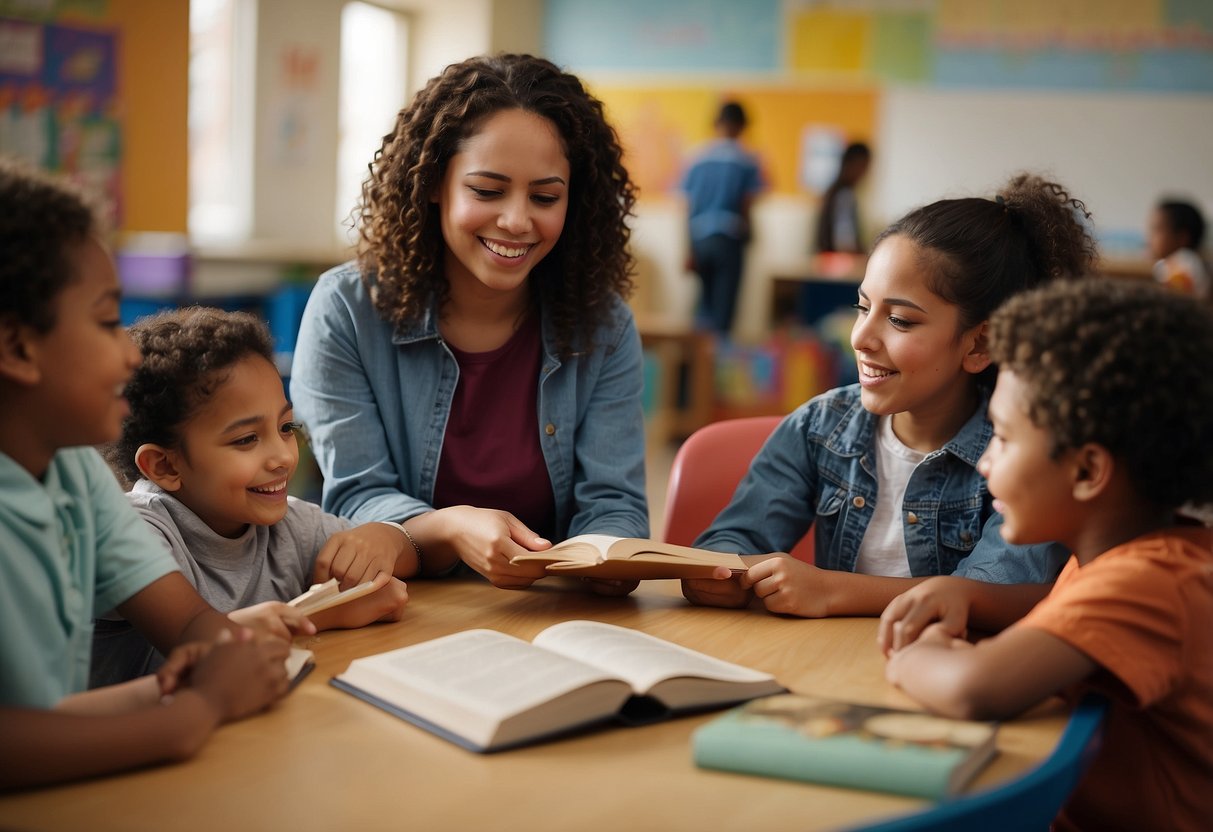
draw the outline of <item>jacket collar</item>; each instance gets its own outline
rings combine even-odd
[[[863,407],[857,387],[856,393],[850,405],[826,440],[826,445],[832,452],[844,456],[861,456],[873,447],[878,418]],[[979,387],[979,402],[973,413],[953,438],[930,457],[947,451],[974,468],[987,447],[993,432],[987,417],[987,411],[990,392],[984,387]]]
[[[413,321],[409,321],[394,330],[392,336],[392,343],[396,345],[406,345],[430,340],[442,342],[442,337],[438,327],[438,310],[436,302],[432,301],[421,318]],[[554,337],[554,327],[549,315],[541,305],[541,333],[546,359],[557,366],[561,363],[557,355]]]

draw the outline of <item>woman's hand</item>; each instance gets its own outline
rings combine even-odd
[[[500,588],[518,589],[527,587],[546,574],[544,565],[531,563],[515,565],[510,562],[511,558],[528,552],[545,550],[551,547],[551,542],[539,536],[509,512],[468,506],[456,506],[438,510],[429,515],[427,526],[434,525],[442,538],[460,559]]]

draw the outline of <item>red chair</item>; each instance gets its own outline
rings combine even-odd
[[[740,481],[747,472],[752,459],[781,420],[779,416],[761,416],[726,420],[709,424],[694,432],[677,451],[672,464],[667,491],[663,540],[670,543],[689,546],[727,504]],[[812,530],[790,552],[795,557],[810,563],[814,562]]]

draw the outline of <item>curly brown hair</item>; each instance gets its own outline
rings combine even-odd
[[[101,449],[106,460],[127,489],[142,476],[135,463],[135,455],[141,444],[152,443],[168,448],[180,448],[182,428],[190,418],[223,384],[231,367],[247,357],[259,356],[273,362],[272,338],[265,323],[251,314],[198,306],[166,311],[139,320],[127,330],[144,358],[123,393],[130,404],[130,414],[124,421],[119,439]]]
[[[1022,379],[1028,389],[1027,409],[1032,422],[1052,434],[1054,455],[1096,442],[1122,461],[1140,496],[1169,509],[1188,502],[1207,503],[1213,498],[1213,375],[1205,371],[1213,351],[1213,310],[1146,281],[1092,278],[1085,280],[1060,282],[1016,296],[994,314],[989,325],[993,360]]]
[[[442,179],[451,158],[494,112],[518,108],[549,120],[561,136],[570,166],[570,199],[563,232],[553,251],[531,272],[531,292],[551,313],[560,354],[570,354],[579,331],[592,331],[606,317],[614,296],[627,297],[631,292],[634,261],[628,246],[635,190],[622,163],[622,149],[600,101],[588,93],[579,79],[544,59],[528,55],[479,56],[451,65],[430,81],[401,112],[374,159],[353,217],[360,231],[359,264],[380,316],[396,326],[422,318],[431,302],[443,303],[449,288],[443,272],[443,243],[438,208],[430,199]]]
[[[102,233],[98,212],[89,197],[66,183],[14,159],[0,157],[0,317],[32,326],[37,332],[47,333],[54,325],[54,299],[63,288],[77,276],[77,248],[92,235]]]

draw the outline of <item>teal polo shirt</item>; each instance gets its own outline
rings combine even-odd
[[[127,501],[111,471],[93,448],[68,448],[55,453],[42,483],[5,454],[0,453],[0,634],[0,706],[51,708],[66,695],[87,689],[94,614],[111,610],[157,579],[179,568]]]

